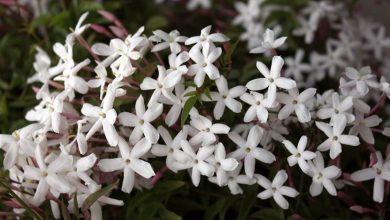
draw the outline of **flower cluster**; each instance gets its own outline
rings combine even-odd
[[[374,131],[380,135],[389,135],[389,130],[380,126],[382,119],[376,113],[390,95],[389,83],[383,78],[379,81],[368,66],[358,69],[345,66],[345,77],[341,78],[339,90],[330,90],[320,93],[314,88],[302,88],[302,79],[289,77],[284,69],[284,59],[280,56],[273,56],[271,65],[258,61],[256,65],[259,74],[244,85],[231,86],[229,74],[223,71],[220,62],[229,45],[229,38],[221,33],[212,33],[212,26],[204,27],[198,36],[186,37],[175,30],[168,33],[156,29],[148,39],[142,26],[136,33],[111,39],[109,43],[95,43],[90,47],[81,36],[91,25],[83,24],[88,14],[84,14],[64,42],[54,44],[53,49],[59,60],[54,66],[46,52],[38,48],[34,63],[35,75],[29,79],[29,83],[41,82],[41,87],[34,87],[39,104],[28,112],[25,118],[33,123],[18,130],[11,135],[0,135],[0,147],[5,151],[4,168],[8,170],[16,193],[29,204],[38,207],[49,197],[57,198],[62,194],[69,195],[68,208],[71,213],[74,209],[72,194],[77,194],[77,202],[80,208],[87,197],[114,179],[121,179],[121,190],[125,193],[131,193],[135,188],[139,189],[153,187],[166,169],[176,173],[183,170],[188,171],[194,186],[199,186],[202,177],[221,187],[228,187],[232,194],[244,194],[241,186],[259,184],[264,190],[258,193],[258,198],[264,200],[272,197],[281,208],[288,209],[289,203],[285,197],[295,197],[300,193],[294,188],[292,169],[312,179],[309,191],[313,197],[325,192],[336,197],[338,190],[360,181],[375,179],[373,200],[382,203],[384,195],[384,181],[390,181],[390,159],[383,157],[381,152],[375,149]],[[355,172],[349,178],[342,174],[341,162],[343,149],[350,146],[357,148],[368,148],[371,152],[371,162],[369,166]],[[267,30],[259,45],[253,52],[265,52],[284,45],[285,38],[276,39],[272,30]],[[123,201],[103,196],[90,207],[92,219],[102,219],[101,206],[107,204],[121,206]],[[93,62],[89,58],[77,60],[72,50],[78,42],[90,51]],[[244,5],[236,4],[244,12],[234,22],[245,22],[248,16],[259,16],[252,9],[257,7],[250,6],[250,13],[245,13]],[[58,204],[51,199],[52,212],[56,218],[60,218]],[[323,11],[310,10],[310,20],[314,20],[323,15]],[[165,161],[165,167],[152,166],[160,157]],[[302,133],[296,134],[291,131],[297,126],[301,128]],[[262,165],[263,171],[256,170],[256,165]],[[233,115],[235,121],[229,120],[226,115]],[[249,1],[256,6],[260,1]],[[329,154],[332,163],[326,162]],[[376,99],[377,105],[369,106]],[[291,168],[298,164],[299,169]],[[123,30],[117,32],[128,33]]]

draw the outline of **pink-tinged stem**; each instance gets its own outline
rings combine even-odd
[[[100,61],[100,59],[91,49],[91,47],[87,41],[81,36],[76,36],[76,38],[81,45],[88,50],[88,51],[95,60]]]
[[[91,24],[91,29],[98,33],[102,34],[109,38],[114,38],[114,35],[106,28],[100,25],[96,24]]]
[[[20,213],[8,212],[0,212],[0,216],[3,217],[7,217],[16,216],[21,217],[24,215]]]
[[[356,212],[360,214],[372,213],[376,213],[378,211],[371,209],[367,208],[357,205],[353,205],[355,206],[351,206],[350,209],[351,210]]]
[[[168,167],[166,166],[165,166],[161,169],[160,169],[152,179],[151,181],[152,185],[154,185],[162,178],[165,173],[166,172],[168,171]]]
[[[379,101],[376,104],[371,110],[368,114],[369,115],[371,115],[377,112],[379,109],[384,103],[386,99],[386,95],[384,92],[380,97]]]
[[[337,191],[337,197],[343,201],[343,202],[349,206],[352,206],[356,204],[351,197],[346,194],[343,192],[339,191],[338,193]]]
[[[64,89],[64,86],[61,84],[50,80],[49,83],[49,85],[57,89],[62,90]]]
[[[77,115],[73,115],[68,113],[61,113],[61,115],[65,116],[67,119],[80,120],[81,118],[81,117]]]

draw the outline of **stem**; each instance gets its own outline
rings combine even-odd
[[[160,169],[152,179],[151,181],[152,185],[155,185],[159,180],[160,179],[162,178],[164,174],[168,171],[168,167],[166,165],[161,169]]]

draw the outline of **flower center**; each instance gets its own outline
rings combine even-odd
[[[274,81],[274,79],[272,78],[268,78],[269,82],[273,83]]]
[[[300,156],[302,155],[298,152],[295,156],[298,158],[302,157]]]
[[[255,101],[257,102],[254,104],[259,105],[262,103],[260,101]]]
[[[338,141],[338,137],[336,136],[334,136],[333,139],[334,141]]]
[[[251,148],[247,147],[246,146],[245,151],[249,153],[251,150]]]
[[[298,104],[298,101],[297,100],[293,100],[292,104],[293,103],[294,104]]]
[[[47,171],[43,171],[42,174],[43,177],[47,177],[48,176],[48,172]]]
[[[127,165],[131,163],[131,160],[130,159],[126,159],[125,162],[126,166]]]
[[[337,114],[339,114],[339,111],[340,110],[336,109],[333,111]]]
[[[143,125],[144,124],[144,120],[141,119],[139,122],[140,125]]]
[[[107,115],[103,112],[100,112],[99,115],[101,118],[105,118],[106,116]]]

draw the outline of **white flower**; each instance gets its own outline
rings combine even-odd
[[[189,54],[187,51],[184,51],[179,54],[173,54],[173,53],[168,56],[169,66],[168,73],[174,73],[181,76],[187,73],[188,69],[184,62],[186,62],[190,59]]]
[[[364,46],[365,49],[369,49],[374,51],[375,58],[378,60],[382,59],[384,51],[386,48],[390,48],[390,38],[387,38],[385,32],[386,30],[384,26],[380,26],[375,34],[374,30],[368,31],[367,31],[365,35],[367,41],[365,45]]]
[[[266,98],[265,100],[263,94],[255,92],[251,91],[253,92],[243,94],[240,98],[241,98],[241,100],[251,105],[248,109],[244,117],[243,121],[245,122],[249,122],[254,120],[257,118],[259,122],[263,123],[267,122],[268,116],[268,112],[267,108],[269,108],[270,107],[266,105]]]
[[[250,178],[246,175],[239,174],[243,165],[240,162],[237,167],[232,171],[226,172],[227,176],[226,175],[227,181],[227,185],[231,193],[231,194],[235,195],[239,194],[243,194],[243,191],[239,184],[248,185],[252,185],[256,183],[256,179],[254,178]],[[217,177],[210,177],[208,181],[218,184],[218,182]]]
[[[236,113],[240,113],[242,108],[242,104],[236,100],[234,99],[244,94],[246,90],[247,89],[243,86],[237,86],[233,88],[229,89],[228,86],[226,78],[222,76],[216,80],[216,84],[217,86],[218,92],[211,92],[210,95],[212,99],[210,100],[213,101],[217,101],[213,112],[215,119],[219,120],[222,117],[225,110],[225,106],[226,106],[232,111]],[[205,95],[202,97],[204,101],[210,101],[209,97]]]
[[[240,1],[235,3],[234,5],[238,13],[238,14],[234,19],[232,23],[235,25],[243,24],[241,25],[246,26],[252,22],[260,16],[261,9],[260,8],[260,4],[264,1],[262,0],[249,0],[246,5],[245,3]]]
[[[116,121],[117,117],[117,113],[113,107],[115,96],[115,88],[109,86],[105,97],[102,102],[102,107],[94,106],[88,103],[85,103],[80,111],[86,116],[89,121],[93,123],[93,125],[90,129],[86,135],[86,140],[90,139],[95,133],[103,128],[104,133],[108,142],[112,146],[116,146],[118,143],[118,134],[114,125]]]
[[[88,65],[89,65],[90,61],[91,60],[87,59],[82,62],[74,66],[67,66],[63,72],[62,75],[60,75],[54,78],[54,80],[60,81],[64,81],[65,91],[64,89],[65,95],[66,93],[70,100],[73,100],[75,95],[73,91],[76,91],[81,94],[85,94],[87,93],[89,88],[87,82],[81,77],[76,74],[83,68]]]
[[[35,159],[39,168],[28,165],[23,167],[24,173],[25,178],[33,180],[39,181],[38,185],[35,192],[32,202],[35,205],[40,205],[45,200],[46,196],[49,191],[53,192],[66,193],[71,193],[72,187],[62,174],[69,169],[73,162],[73,156],[63,154],[59,156],[48,165],[46,165],[41,147],[38,144],[35,149]]]
[[[205,146],[210,145],[214,143],[217,139],[216,133],[217,134],[226,134],[229,132],[230,128],[224,124],[218,123],[212,124],[211,120],[205,117],[200,115],[195,115],[197,116],[191,116],[191,120],[190,122],[191,126],[197,130],[197,133],[190,139],[190,143],[193,145],[200,145],[198,144],[207,145]]]
[[[283,185],[286,181],[288,177],[288,176],[285,170],[279,170],[275,176],[272,182],[271,182],[265,177],[258,174],[256,177],[258,180],[258,184],[262,186],[265,190],[256,196],[263,200],[273,197],[274,200],[280,207],[284,209],[288,209],[289,205],[288,201],[282,196],[295,197],[299,194],[293,187],[283,186]]]
[[[241,136],[234,132],[228,134],[229,138],[238,146],[238,149],[231,153],[230,156],[239,159],[239,160],[244,159],[244,166],[246,175],[251,178],[254,174],[255,170],[256,159],[264,163],[271,164],[276,158],[272,153],[265,149],[258,147],[260,142],[263,135],[263,130],[257,126],[253,126],[249,132],[247,139],[248,140],[244,140]]]
[[[383,161],[383,159],[382,155],[378,150],[376,153],[377,162],[371,167],[360,170],[353,173],[352,172],[351,178],[353,181],[358,182],[374,179],[373,200],[377,202],[382,203],[383,202],[385,181],[390,181],[390,160]]]
[[[239,163],[238,162],[235,158],[226,158],[226,153],[225,146],[221,143],[219,143],[214,146],[210,146],[215,149],[214,156],[209,158],[209,162],[211,162],[214,166],[216,170],[216,181],[219,186],[223,186],[227,184],[228,182],[227,171],[232,171],[236,169]]]
[[[127,126],[134,127],[129,139],[131,144],[134,144],[142,138],[143,134],[149,142],[153,143],[157,143],[159,137],[159,133],[151,123],[153,121],[162,113],[163,109],[163,105],[156,103],[153,104],[145,111],[144,99],[142,95],[140,95],[136,102],[135,108],[136,114],[125,112],[120,113],[118,117],[119,121],[122,125]]]
[[[304,17],[300,16],[298,16],[297,19],[300,24],[301,25],[292,31],[293,35],[298,36],[304,36],[304,40],[306,44],[311,44],[313,41],[315,36],[315,32],[316,32],[318,27],[317,22],[317,21],[314,22],[310,21]]]
[[[288,91],[289,94],[282,93],[278,93],[277,95],[277,99],[280,103],[285,104],[280,110],[278,116],[279,119],[282,120],[286,119],[294,111],[298,118],[299,122],[304,123],[311,121],[311,114],[307,106],[307,102],[313,98],[316,92],[316,89],[312,88],[307,89],[302,92],[299,94],[298,88],[294,88],[289,90]]]
[[[92,153],[87,156],[77,159],[78,160],[73,162],[75,162],[72,167],[73,170],[72,170],[67,173],[67,177],[71,179],[70,181],[74,180],[73,181],[72,184],[77,183],[79,178],[80,179],[84,181],[86,185],[95,183],[93,179],[89,176],[89,172],[95,164],[97,160],[96,154]]]
[[[307,162],[307,161],[312,159],[316,157],[316,153],[309,151],[305,151],[305,149],[307,145],[307,138],[306,136],[302,136],[299,141],[297,147],[294,146],[290,141],[286,140],[283,141],[283,144],[292,155],[287,158],[290,168],[298,163],[299,166],[303,172],[305,172],[309,170],[309,166]]]
[[[324,70],[328,70],[327,71],[330,76],[335,76],[338,67],[340,68],[344,68],[347,64],[345,60],[345,58],[343,58],[344,53],[343,52],[343,48],[334,46],[328,43],[326,47],[326,54],[322,55],[318,54],[314,57],[318,63],[320,69]]]
[[[277,39],[275,39],[275,32],[267,28],[263,36],[263,40],[260,46],[254,48],[249,52],[252,53],[263,53],[269,50],[271,50],[279,47],[283,45],[287,38],[288,37],[281,37]]]
[[[380,80],[380,85],[379,87],[382,92],[386,94],[389,99],[390,99],[390,83],[386,81],[385,77],[382,76]]]
[[[84,12],[80,17],[76,25],[76,26],[72,32],[69,36],[69,37],[73,38],[78,36],[82,34],[86,29],[90,27],[90,24],[86,24],[82,25],[82,24],[88,16],[89,12]]]
[[[329,138],[319,145],[317,149],[321,151],[325,151],[330,150],[330,157],[333,159],[337,157],[342,151],[341,144],[353,146],[357,146],[360,144],[359,139],[359,138],[353,135],[344,135],[342,134],[345,128],[347,123],[347,118],[343,115],[340,115],[336,116],[332,127],[328,124],[323,122],[316,122],[316,126],[325,133],[325,135]]]
[[[362,96],[366,95],[369,91],[369,87],[374,88],[378,88],[379,85],[376,81],[376,76],[371,73],[371,68],[368,66],[361,68],[359,71],[351,67],[346,67],[346,75],[351,81],[348,82],[343,85],[343,87],[356,87],[357,92]]]
[[[324,119],[331,118],[331,123],[334,123],[336,117],[340,115],[344,115],[347,119],[348,123],[349,123],[355,120],[355,116],[352,114],[348,112],[352,107],[353,105],[353,97],[351,96],[346,97],[342,100],[340,100],[340,97],[338,93],[334,92],[332,95],[332,103],[331,107],[324,107],[320,109],[317,111],[317,115],[320,119]]]
[[[287,67],[285,71],[285,76],[294,78],[294,80],[302,82],[303,81],[304,81],[303,73],[310,73],[311,69],[311,66],[308,64],[302,62],[304,57],[304,51],[301,49],[299,49],[296,53],[294,58],[290,57],[285,59]]]
[[[110,204],[108,205],[122,206],[124,205],[123,201],[111,198],[107,196],[103,195],[97,199],[97,201],[92,204],[89,209],[90,211],[90,218],[96,220],[102,220],[103,218],[102,211],[101,209],[103,205]],[[90,183],[92,184],[88,184],[88,188],[82,190],[82,192],[77,194],[77,200],[78,208],[82,208],[82,206],[84,202],[92,193],[96,192],[101,189],[101,185],[98,185],[94,183]],[[68,209],[72,213],[74,209],[74,199],[70,197]]]
[[[0,134],[0,147],[6,152],[4,156],[3,167],[8,170],[14,166],[17,162],[19,155],[23,155],[33,157],[34,153],[35,144],[32,138],[32,133],[42,127],[42,125],[38,123],[34,123],[13,132],[12,135],[8,135]]]
[[[246,85],[247,89],[256,91],[261,90],[268,88],[267,99],[267,106],[271,106],[274,102],[276,98],[276,93],[277,87],[284,89],[291,89],[297,86],[294,80],[282,77],[280,75],[281,70],[284,63],[283,59],[279,56],[274,56],[272,60],[271,70],[270,71],[264,63],[258,61],[256,64],[257,68],[260,72],[265,78],[259,78],[249,81]]]
[[[193,10],[198,7],[204,8],[205,9],[209,9],[211,6],[211,1],[209,0],[189,0],[187,4],[188,11],[189,10]]]
[[[177,172],[179,168],[174,165],[177,165],[176,161],[183,162],[187,159],[185,154],[181,151],[180,150],[180,145],[182,140],[186,140],[187,136],[187,132],[185,130],[181,130],[175,137],[173,140],[167,129],[166,130],[163,126],[159,126],[158,131],[165,143],[165,145],[159,144],[154,144],[151,149],[152,154],[153,154],[160,157],[166,157],[166,164],[169,169],[175,172]]]
[[[320,194],[322,191],[324,186],[328,193],[334,196],[337,194],[335,186],[333,182],[333,180],[337,179],[341,174],[341,170],[337,167],[333,165],[328,167],[324,168],[324,161],[321,153],[317,151],[316,156],[312,162],[311,161],[309,162],[310,168],[309,172],[308,173],[312,178],[312,182],[310,186],[310,193],[312,196],[316,196]]]
[[[353,123],[354,125],[351,129],[349,133],[349,134],[354,135],[359,135],[365,141],[370,144],[374,144],[375,143],[375,139],[372,132],[371,127],[375,127],[379,125],[382,121],[383,120],[376,115],[372,115],[365,118],[363,113],[357,113],[356,115],[356,119]]]
[[[181,82],[175,85],[175,94],[177,98],[175,102],[171,102],[165,103],[164,104],[172,105],[172,106],[168,112],[165,119],[165,123],[169,126],[171,126],[175,123],[176,123],[184,106],[186,102],[189,98],[189,96],[184,96],[190,92],[192,92],[196,91],[195,87],[188,87],[185,91],[185,88],[184,83]],[[193,106],[190,111],[190,116],[194,115],[198,115],[197,109]]]
[[[98,165],[100,169],[104,172],[110,172],[118,170],[123,170],[124,174],[122,186],[122,191],[127,193],[131,192],[134,186],[135,177],[135,173],[136,173],[147,179],[155,175],[153,169],[149,163],[145,161],[140,159],[144,155],[149,151],[151,147],[151,143],[145,138],[143,138],[139,141],[131,148],[125,139],[119,136],[118,141],[118,145],[120,152],[121,157],[113,159],[103,159],[99,161]]]
[[[206,73],[210,79],[214,80],[220,77],[220,73],[217,67],[213,64],[220,56],[222,52],[222,48],[217,48],[208,42],[207,41],[201,49],[200,46],[194,46],[189,53],[190,57],[195,63],[190,66],[187,73],[191,76],[195,75],[194,80],[195,84],[199,87],[203,85],[205,78]]]
[[[185,42],[185,45],[189,45],[196,44],[192,47],[194,48],[200,45],[201,47],[205,47],[206,43],[207,44],[215,45],[212,43],[218,43],[225,42],[229,40],[230,39],[223,34],[221,33],[216,33],[210,34],[210,33],[212,26],[210,25],[201,30],[200,36],[196,36],[188,38]]]
[[[88,86],[92,88],[96,88],[100,87],[100,99],[102,99],[104,94],[104,87],[107,81],[107,71],[106,69],[101,63],[97,63],[97,65],[94,69],[95,73],[97,74],[96,79],[92,79],[88,81]]]
[[[163,66],[157,65],[159,75],[158,76],[157,80],[154,79],[150,77],[145,77],[143,81],[140,85],[141,90],[153,90],[153,94],[149,100],[148,105],[149,107],[154,104],[159,100],[161,96],[163,96],[173,102],[177,99],[175,95],[172,92],[172,91],[174,87],[181,79],[181,75],[176,73],[177,72],[172,72],[168,74],[166,70]]]
[[[203,176],[211,177],[215,171],[215,170],[214,166],[213,166],[207,162],[207,159],[213,154],[214,150],[214,148],[209,146],[205,146],[198,149],[197,153],[195,153],[191,145],[188,141],[184,140],[182,140],[180,145],[184,152],[187,154],[188,158],[187,160],[182,166],[183,169],[187,169],[192,168],[191,173],[191,177],[192,181],[195,186],[198,186],[200,181],[200,175],[205,175]]]
[[[180,36],[180,35],[179,31],[175,30],[172,31],[168,33],[165,32],[160,30],[155,30],[157,31],[153,31],[154,36],[150,37],[151,40],[159,43],[153,46],[152,52],[157,52],[165,49],[169,47],[171,51],[171,53],[176,54],[180,52],[181,51],[181,47],[179,43],[180,42],[185,42],[188,38],[184,36]]]

